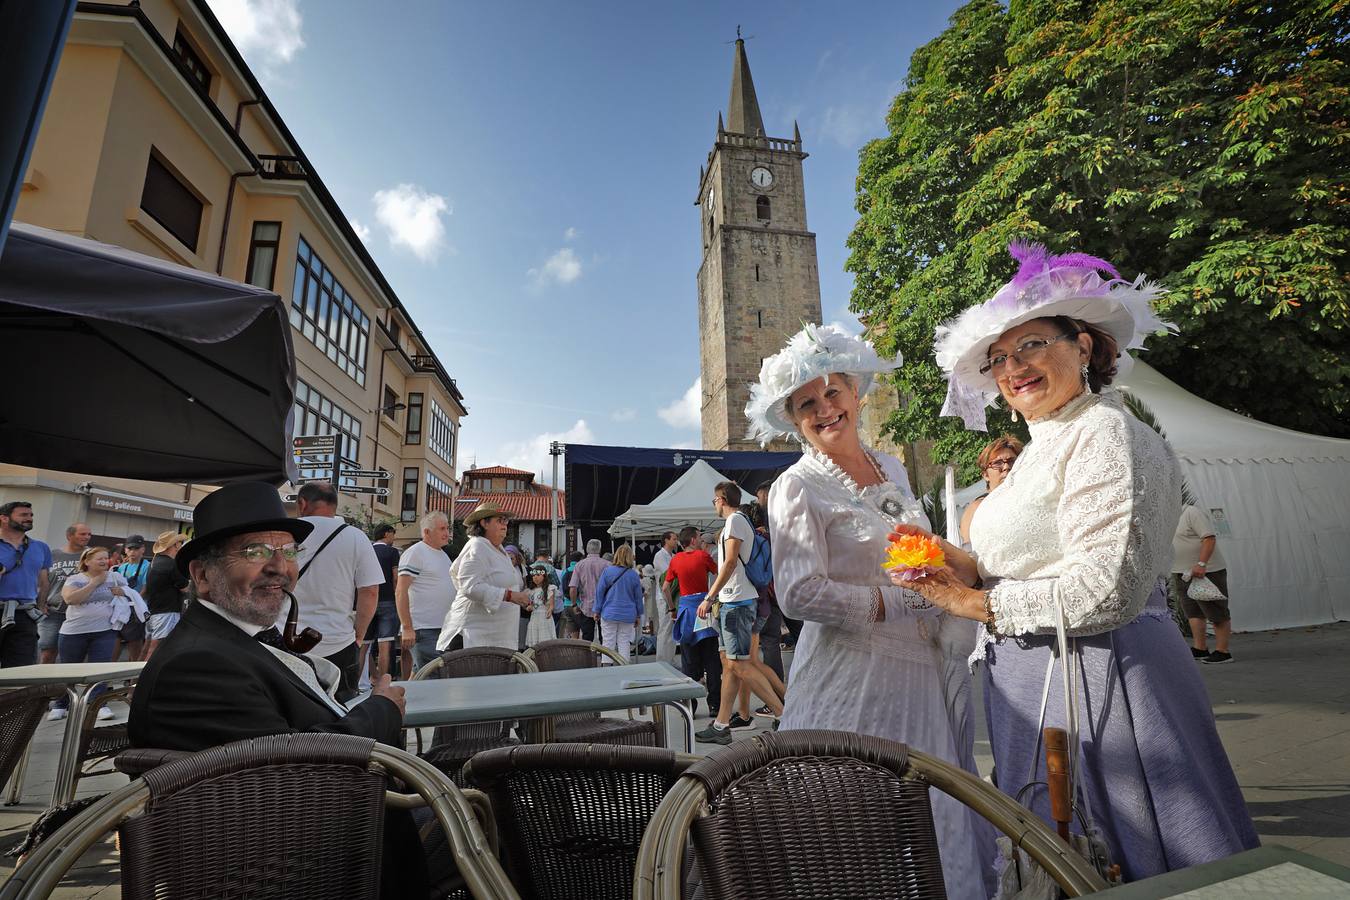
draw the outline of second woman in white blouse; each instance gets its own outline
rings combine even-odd
[[[521,610],[530,606],[530,595],[522,590],[520,573],[502,546],[507,532],[509,516],[494,503],[489,502],[481,505],[463,520],[471,537],[449,570],[456,593],[437,643],[437,649],[442,651],[479,646],[491,646],[517,649]]]

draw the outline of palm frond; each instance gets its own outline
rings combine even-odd
[[[1168,441],[1166,433],[1152,410],[1135,394],[1129,391],[1120,391],[1125,406],[1137,419],[1159,434],[1164,441]],[[1198,505],[1196,499],[1187,482],[1183,476],[1181,487],[1182,498],[1184,503],[1190,505]]]

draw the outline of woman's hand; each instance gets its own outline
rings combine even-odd
[[[913,535],[936,540],[942,548],[948,566],[959,580],[967,586],[974,584],[978,578],[978,570],[974,557],[959,547],[919,526],[903,523],[897,523],[893,527],[890,537],[893,538],[905,535]]]
[[[125,597],[126,595],[122,587],[118,585],[114,585],[111,589],[111,593],[115,596],[121,597]]]
[[[935,605],[956,616],[983,622],[986,618],[986,596],[984,592],[975,590],[966,585],[949,567],[944,567],[900,585],[919,594]]]

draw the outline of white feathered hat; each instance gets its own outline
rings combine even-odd
[[[980,372],[992,342],[1008,330],[1036,318],[1065,316],[1093,324],[1110,334],[1118,344],[1117,372],[1125,374],[1133,363],[1127,350],[1143,348],[1146,337],[1161,330],[1177,330],[1157,316],[1151,305],[1165,291],[1140,275],[1133,283],[1122,280],[1113,265],[1099,258],[1079,253],[1051,256],[1043,245],[1013,242],[1008,252],[1020,262],[1018,273],[986,302],[971,308],[936,329],[933,355],[948,378],[948,392],[940,415],[961,417],[969,430],[986,430],[985,410],[1000,395],[995,377]]]
[[[750,425],[750,436],[763,445],[778,437],[798,437],[798,431],[786,411],[786,403],[795,391],[817,379],[836,373],[849,375],[855,379],[860,399],[871,389],[874,374],[898,369],[903,362],[899,354],[892,360],[881,359],[870,343],[831,325],[818,326],[808,324],[790,339],[782,350],[763,361],[758,383],[751,385],[751,398],[745,409]]]

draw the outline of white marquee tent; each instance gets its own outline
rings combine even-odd
[[[1135,395],[1153,412],[1181,461],[1184,474],[1200,506],[1213,514],[1219,543],[1227,562],[1234,627],[1240,630],[1262,630],[1350,619],[1350,441],[1301,433],[1250,419],[1192,395],[1146,364],[1138,361],[1119,386]]]
[[[666,531],[677,531],[686,526],[693,525],[705,532],[720,530],[724,521],[716,515],[712,507],[713,488],[719,483],[729,480],[704,460],[698,458],[677,480],[649,504],[635,504],[615,519],[608,533],[613,537],[650,538],[659,536]],[[743,496],[753,499],[754,495],[742,488]]]

